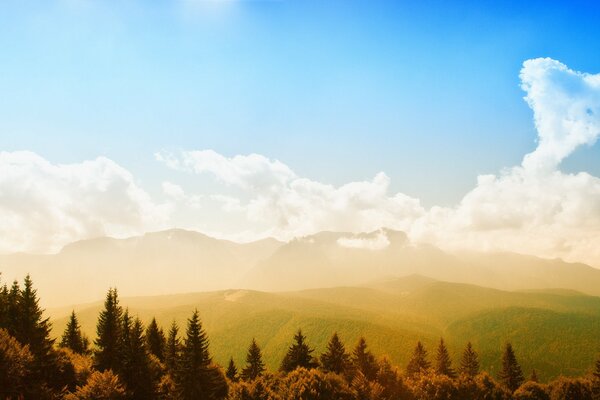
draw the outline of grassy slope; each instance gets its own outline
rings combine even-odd
[[[122,303],[146,322],[153,316],[166,328],[175,319],[182,328],[194,308],[198,308],[211,340],[211,350],[218,362],[224,364],[230,355],[241,364],[248,344],[254,336],[263,349],[265,360],[271,369],[277,367],[295,331],[301,327],[318,353],[322,351],[331,333],[337,330],[350,348],[360,335],[364,335],[373,351],[379,355],[386,354],[398,365],[404,366],[417,340],[423,340],[433,355],[436,341],[444,335],[456,360],[466,341],[471,340],[480,352],[483,366],[492,371],[499,361],[501,345],[508,339],[512,342],[527,374],[534,367],[544,379],[561,374],[580,374],[587,370],[600,346],[600,298],[569,292],[508,292],[469,285],[439,282],[414,276],[406,278],[373,284],[366,287],[317,289],[298,292],[276,293],[236,290],[205,293],[123,299]],[[94,337],[96,318],[101,307],[100,303],[81,307],[78,313],[83,327],[90,337]],[[55,333],[64,330],[66,309],[50,311],[54,317]]]

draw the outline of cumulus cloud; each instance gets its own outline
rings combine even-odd
[[[390,178],[382,172],[369,181],[353,182],[337,187],[300,177],[282,162],[255,154],[227,157],[210,150],[183,152],[179,154],[157,154],[156,158],[171,168],[201,174],[212,174],[219,181],[242,190],[249,200],[236,202],[235,212],[244,211],[249,221],[266,223],[271,229],[263,233],[287,239],[324,230],[365,232],[387,227],[405,231],[414,242],[434,244],[447,249],[505,250],[586,262],[600,266],[600,179],[585,172],[566,174],[559,170],[560,163],[582,145],[593,145],[600,134],[600,76],[577,72],[552,59],[535,59],[524,62],[520,76],[526,102],[532,109],[538,136],[538,147],[524,158],[522,164],[503,170],[499,174],[478,176],[476,187],[466,194],[456,207],[433,207],[427,210],[421,206],[419,200],[400,193],[389,193]],[[342,240],[341,245],[368,246],[367,242]]]
[[[211,196],[216,200],[223,201],[230,211],[244,212],[248,221],[268,226],[267,231],[257,232],[258,236],[273,236],[285,240],[325,230],[359,232],[372,231],[391,224],[398,229],[408,229],[413,220],[425,213],[418,200],[402,194],[391,195],[389,191],[390,179],[383,173],[379,173],[370,181],[353,182],[337,187],[297,176],[289,167],[277,160],[272,160],[257,154],[226,157],[211,150],[200,151],[182,152],[178,155],[157,153],[157,159],[173,169],[197,173],[209,173],[223,183],[234,186],[244,191],[249,200],[243,203],[238,199],[234,200],[231,196]]]
[[[521,71],[522,88],[526,91],[525,99],[533,111],[535,124],[538,134],[538,147],[525,156],[521,165],[504,170],[498,175],[479,176],[475,189],[466,194],[457,208],[432,208],[425,217],[414,223],[411,232],[413,238],[430,241],[443,247],[515,251],[543,256],[562,257],[572,261],[583,261],[600,266],[600,179],[585,172],[566,174],[559,170],[560,163],[582,145],[593,145],[600,134],[600,75],[585,74],[571,70],[560,62],[546,58],[526,61]]]
[[[416,198],[390,191],[390,178],[382,171],[370,179],[336,186],[302,177],[281,161],[258,154],[226,156],[210,150],[155,153],[155,158],[173,171],[213,176],[217,189],[194,194],[198,187],[181,186],[167,181],[161,185],[168,204],[159,205],[138,185],[128,171],[107,158],[66,165],[53,164],[31,152],[0,153],[0,251],[51,251],[70,241],[101,235],[122,236],[173,225],[175,213],[187,226],[225,238],[228,234],[218,231],[226,224],[235,232],[228,237],[258,238],[272,236],[285,240],[322,231],[370,232],[386,227],[404,231],[414,243],[429,243],[450,250],[502,250],[586,262],[600,267],[600,179],[586,172],[565,173],[560,170],[560,163],[581,146],[594,144],[600,134],[600,76],[577,72],[552,59],[535,59],[524,62],[520,77],[526,103],[532,108],[539,144],[520,164],[503,170],[496,174],[478,176],[475,187],[454,207],[432,207],[426,210]],[[387,246],[385,235],[370,237],[344,237],[338,243],[342,246],[376,250]]]
[[[523,89],[527,94],[525,98],[534,113],[535,125],[538,133],[539,141],[538,147],[524,158],[523,167],[529,170],[540,169],[546,171],[555,169],[561,161],[581,145],[594,143],[600,134],[600,75],[585,74],[571,70],[561,63],[550,58],[529,60],[525,62],[520,75]]]
[[[75,164],[52,164],[37,154],[25,151],[0,152],[0,252],[26,251],[41,252],[57,251],[62,245],[79,239],[107,235],[120,237],[134,234],[159,227],[168,219],[169,207],[155,204],[146,192],[138,186],[129,172],[114,162],[104,157]]]

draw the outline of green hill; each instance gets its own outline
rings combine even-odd
[[[236,290],[163,296],[123,298],[121,303],[147,322],[153,315],[166,330],[174,319],[183,330],[187,319],[196,307],[211,339],[211,350],[217,362],[224,364],[231,355],[241,365],[249,342],[255,337],[263,349],[265,360],[269,368],[276,369],[295,331],[301,327],[318,354],[323,350],[331,334],[337,330],[350,349],[361,335],[366,337],[369,345],[376,354],[389,356],[394,363],[404,367],[417,340],[422,340],[433,355],[440,336],[444,336],[456,361],[467,340],[471,340],[480,353],[482,364],[491,373],[499,363],[501,347],[506,340],[512,341],[526,374],[535,367],[544,381],[560,374],[573,375],[586,373],[600,347],[600,298],[576,293],[559,291],[510,292],[463,284],[441,282],[417,276],[376,282],[362,287],[342,287],[306,290],[297,292],[273,293],[244,290]],[[84,330],[90,337],[94,338],[96,319],[101,308],[101,302],[75,307]],[[52,317],[56,334],[63,331],[70,308],[47,310]]]

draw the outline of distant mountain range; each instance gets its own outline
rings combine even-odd
[[[469,253],[451,254],[431,246],[418,246],[411,244],[404,233],[391,230],[382,230],[361,234],[325,232],[292,240],[286,244],[272,238],[244,244],[212,238],[196,232],[175,229],[124,239],[101,238],[76,242],[66,246],[58,254],[48,255],[14,254],[0,256],[0,268],[3,280],[21,279],[27,272],[31,274],[46,307],[95,301],[103,296],[108,287],[115,286],[126,296],[166,294],[238,288],[272,291],[285,291],[340,286],[358,286],[383,279],[401,277],[415,274],[448,282],[467,283],[504,290],[544,289],[555,288],[575,290],[587,294],[600,295],[600,271],[587,265],[509,253]]]

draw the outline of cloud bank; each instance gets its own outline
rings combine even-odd
[[[65,244],[80,239],[108,235],[120,237],[136,234],[162,226],[168,219],[168,207],[155,204],[147,193],[137,185],[129,172],[109,159],[103,157],[75,164],[53,164],[36,154],[25,151],[12,152],[0,152],[0,252],[26,251],[31,252],[54,252]]]
[[[300,176],[284,163],[258,154],[225,156],[212,150],[184,151],[176,153],[158,152],[154,158],[178,175],[213,177],[217,190],[198,190],[198,185],[163,182],[162,189],[167,203],[159,204],[136,184],[132,174],[106,157],[69,165],[54,165],[30,152],[0,153],[0,251],[50,251],[72,240],[101,235],[122,236],[173,225],[172,214],[185,215],[206,212],[208,203],[217,204],[220,217],[234,219],[247,239],[273,236],[285,240],[322,231],[372,232],[384,227],[405,231],[413,243],[428,243],[450,250],[480,250],[509,251],[585,262],[600,267],[600,179],[585,172],[571,174],[560,171],[560,163],[581,146],[594,144],[600,135],[600,76],[573,71],[560,62],[549,59],[533,59],[525,62],[520,74],[525,100],[532,110],[539,140],[536,149],[524,157],[521,164],[505,169],[497,174],[478,176],[476,186],[454,207],[423,207],[418,199],[399,193],[390,193],[390,178],[381,171],[371,179],[334,186]],[[387,246],[387,238],[382,233],[367,241],[342,240],[341,246],[377,249]],[[210,227],[211,235],[219,232],[219,224]],[[196,229],[207,231],[205,225]]]

